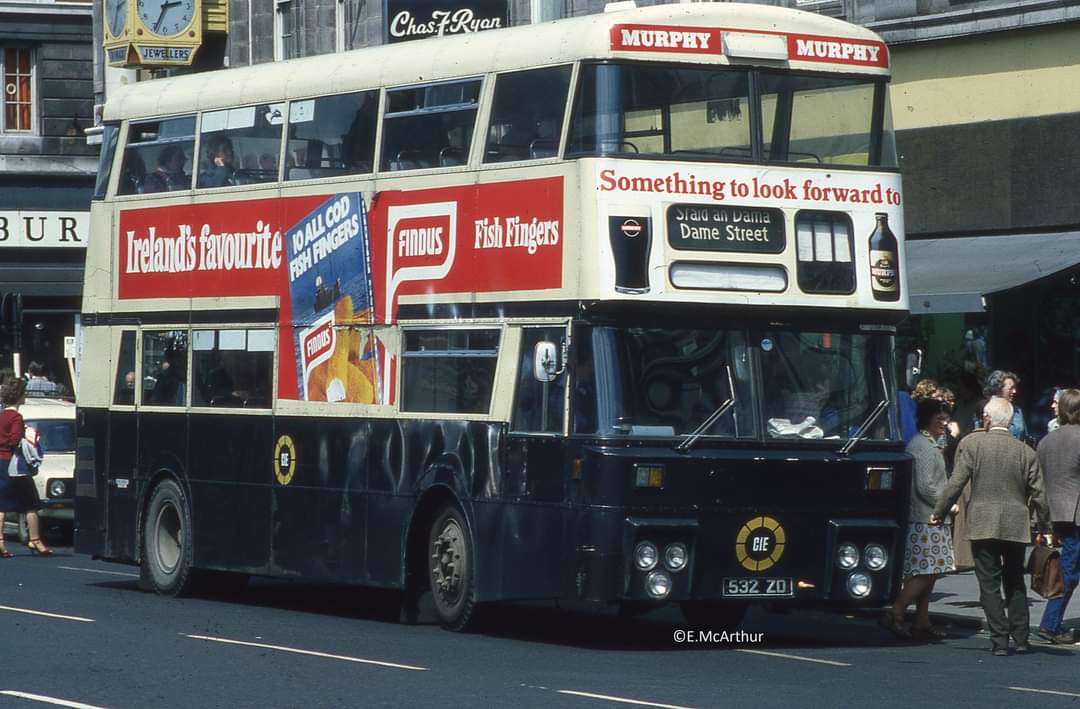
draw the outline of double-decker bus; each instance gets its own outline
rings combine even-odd
[[[880,604],[896,592],[910,473],[899,437],[894,402],[893,333],[906,312],[901,189],[889,116],[887,47],[873,32],[826,17],[767,6],[698,3],[632,8],[536,25],[138,83],[110,96],[86,262],[78,416],[77,551],[139,566],[142,585],[167,595],[184,594],[205,578],[286,577],[400,589],[411,613],[427,592],[444,626],[466,628],[480,604],[497,600],[556,599],[640,609],[676,601],[693,622],[737,623],[749,604],[854,606]]]

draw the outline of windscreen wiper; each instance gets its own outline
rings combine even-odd
[[[719,420],[736,402],[736,392],[734,384],[732,371],[730,365],[725,365],[729,385],[730,397],[726,400],[695,429],[691,433],[687,434],[686,438],[675,446],[674,451],[682,453],[687,452],[707,430]]]
[[[883,411],[887,409],[891,402],[883,368],[879,367],[879,372],[880,380],[882,385],[883,397],[863,422],[850,437],[845,444],[838,452],[842,455],[847,455],[861,439],[865,437],[866,433],[869,428]]]

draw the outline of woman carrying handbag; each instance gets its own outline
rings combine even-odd
[[[18,409],[25,401],[26,382],[21,378],[10,379],[0,386],[0,405],[4,406],[0,414],[0,533],[3,527],[5,512],[25,514],[30,535],[27,545],[32,554],[51,555],[52,551],[41,541],[39,521],[37,511],[41,504],[32,476],[33,472],[21,467],[15,456],[23,456],[21,449],[27,433],[25,423]],[[9,559],[13,555],[5,548],[0,534],[0,559]]]

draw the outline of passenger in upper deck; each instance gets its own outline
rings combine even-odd
[[[142,193],[149,193],[164,192],[183,189],[190,189],[190,177],[183,170],[186,160],[183,148],[177,145],[171,145],[162,149],[158,155],[156,169],[143,180],[142,187]]]
[[[199,175],[198,188],[217,187],[238,184],[235,180],[235,157],[231,141],[225,136],[215,136],[209,139],[206,153],[208,165]]]

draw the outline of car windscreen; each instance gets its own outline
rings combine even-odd
[[[52,419],[28,419],[24,421],[28,427],[32,427],[40,433],[42,450],[47,452],[73,452],[75,448],[75,424],[74,420]]]

